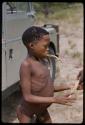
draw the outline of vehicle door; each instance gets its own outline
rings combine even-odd
[[[26,49],[22,43],[21,37],[24,30],[32,25],[33,25],[34,21],[34,17],[33,14],[30,9],[29,2],[7,2],[5,7],[6,11],[4,23],[5,25],[4,31],[6,43],[5,42],[6,48],[6,52],[5,50],[6,58],[6,77],[7,81],[6,83],[7,85],[5,86],[9,87],[18,81],[19,81],[19,68],[22,61],[25,57],[26,57],[27,53]]]

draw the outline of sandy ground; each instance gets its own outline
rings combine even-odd
[[[59,63],[60,69],[60,73],[58,78],[56,73],[55,85],[57,84],[68,83],[66,84],[75,83],[76,81],[76,77],[78,73],[82,68],[83,64],[83,22],[81,17],[81,19],[78,27],[72,26],[68,24],[64,24],[64,22],[60,23],[59,21],[60,37],[60,57],[62,61],[62,65],[61,63]],[[83,94],[82,90],[78,90],[77,93],[77,100],[71,105],[73,106],[69,106],[57,104],[52,104],[48,109],[49,112],[53,123],[81,123],[83,120]],[[20,96],[19,92],[17,92],[12,95],[4,102],[3,101],[2,108],[2,121],[8,123],[18,123],[18,121],[16,115],[15,109],[19,102]],[[55,97],[57,95],[59,96],[64,94],[68,92],[69,91],[65,91],[63,92],[59,92],[55,93]],[[77,52],[79,52],[80,55],[75,57],[72,57],[73,54]],[[73,48],[72,46],[69,41],[73,44]]]
[[[72,83],[76,83],[76,77],[78,73],[83,66],[83,40],[82,23],[80,23],[80,27],[78,29],[75,27],[71,27],[67,26],[68,28],[66,30],[67,33],[65,34],[64,35],[62,31],[65,29],[62,30],[61,28],[62,26],[60,28],[61,35],[60,36],[60,57],[62,61],[62,63],[59,63],[60,69],[60,76],[55,78],[55,85],[58,84],[66,83],[68,84]],[[52,118],[53,123],[82,123],[83,121],[83,92],[82,90],[78,90],[77,93],[77,99],[72,105],[72,106],[61,105],[57,104],[52,104],[50,108],[48,108],[49,111]],[[78,52],[80,53],[80,57],[75,57],[77,58],[72,57],[72,52],[74,53]],[[54,94],[59,96],[68,93],[67,89],[66,91],[60,92]],[[70,49],[71,45],[69,45],[69,41],[71,41],[75,46],[72,50]],[[80,22],[82,22],[81,20]],[[72,30],[73,29],[75,30]]]

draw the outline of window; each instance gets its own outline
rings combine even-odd
[[[19,12],[27,12],[31,11],[30,5],[31,6],[29,2],[7,2],[7,14],[11,14]]]

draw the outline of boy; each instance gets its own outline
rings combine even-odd
[[[51,123],[51,119],[49,114],[47,110],[48,106],[53,103],[66,104],[69,102],[73,102],[74,99],[72,97],[70,98],[65,96],[61,97],[55,97],[53,96],[54,90],[54,86],[52,80],[50,76],[50,72],[48,68],[44,62],[44,58],[46,58],[46,54],[48,53],[48,47],[50,42],[49,33],[45,30],[44,29],[39,27],[34,26],[29,28],[23,33],[22,38],[23,43],[27,49],[28,53],[27,57],[24,60],[21,65],[20,70],[20,86],[22,94],[22,97],[21,102],[17,109],[17,116],[19,120],[20,123],[30,123],[32,118],[34,114],[39,118],[40,122],[45,123]],[[56,90],[56,91],[61,90],[68,89],[69,87],[66,88],[65,86],[63,87],[58,87]]]

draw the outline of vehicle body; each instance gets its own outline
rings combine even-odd
[[[15,91],[16,91],[19,79],[19,71],[20,65],[22,61],[26,56],[27,52],[25,47],[22,42],[21,39],[22,34],[25,30],[26,29],[34,24],[35,19],[34,14],[34,10],[33,10],[31,2],[4,2],[2,6],[2,40],[2,99],[3,99]],[[51,51],[52,49],[55,55],[57,54],[55,53],[59,54],[59,35],[57,29],[58,31],[58,27],[57,25],[55,29],[53,25],[44,25],[43,28],[45,28],[50,34],[50,41],[51,39],[50,45]],[[25,4],[24,10],[21,10],[21,8],[19,8],[21,3]],[[11,3],[15,3],[15,7],[13,8],[11,4]],[[28,5],[27,7],[26,9],[26,5]],[[53,63],[52,64],[53,66]]]

